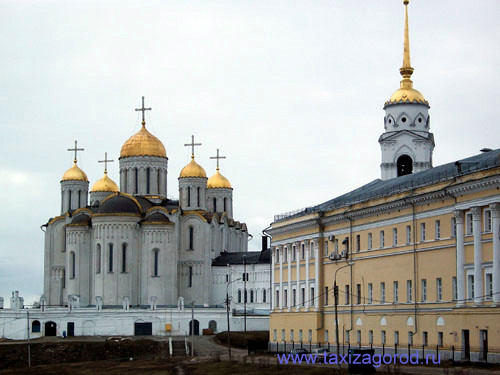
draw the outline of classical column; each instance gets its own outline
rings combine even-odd
[[[288,286],[287,291],[288,289],[287,296],[287,305],[289,311],[292,305],[291,302],[292,287],[291,280],[291,276],[292,250],[292,245],[288,243],[287,247],[287,251],[288,271]]]
[[[309,261],[310,255],[309,257],[310,251],[310,250],[307,242],[304,242],[305,251],[306,265],[306,280],[305,293],[306,299],[305,308],[308,309],[310,305],[310,294],[309,275],[309,265],[310,265]]]
[[[319,308],[319,302],[320,298],[319,297],[320,293],[319,278],[320,259],[319,252],[319,242],[317,238],[314,242],[315,265],[315,296],[314,305],[316,310],[320,309]]]
[[[474,303],[477,305],[482,303],[483,297],[483,283],[482,260],[482,248],[481,239],[482,235],[481,230],[481,207],[473,207],[471,208],[473,223],[474,249]]]
[[[299,311],[300,307],[300,298],[301,294],[300,283],[300,243],[295,242],[296,266],[296,310]]]
[[[268,298],[271,298],[272,304],[271,308],[273,311],[276,307],[275,288],[274,290],[275,282],[275,265],[276,259],[275,252],[276,248],[271,248],[271,265],[272,263],[271,270],[271,287],[272,285],[271,292],[271,296]]]
[[[490,205],[492,221],[493,242],[492,246],[493,258],[493,280],[492,278],[493,285],[492,289],[493,295],[493,301],[496,305],[500,303],[500,203],[494,203]]]
[[[461,209],[454,212],[456,229],[456,266],[457,268],[456,273],[457,295],[458,300],[457,305],[463,305],[465,298],[465,289],[464,266],[465,257],[464,240],[464,213]]]
[[[279,265],[280,271],[279,294],[279,300],[280,298],[279,304],[279,308],[282,309],[283,307],[283,300],[284,302],[283,295],[283,248],[280,248],[279,251]]]

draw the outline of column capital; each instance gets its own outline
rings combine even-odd
[[[500,202],[497,202],[490,204],[489,207],[492,213],[492,217],[499,218],[500,216]]]
[[[473,216],[473,220],[480,220],[481,218],[481,207],[477,206],[471,208],[471,212]]]
[[[463,224],[464,218],[464,211],[462,210],[456,210],[454,211],[454,215],[457,224]]]

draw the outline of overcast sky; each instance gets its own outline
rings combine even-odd
[[[197,160],[211,176],[215,170],[215,162],[209,159],[218,147],[227,158],[221,163],[221,171],[234,185],[234,218],[247,223],[253,238],[249,249],[260,249],[260,232],[274,220],[272,215],[320,203],[380,177],[380,149],[377,140],[383,129],[383,104],[399,86],[402,59],[404,8],[401,0],[175,1],[0,1],[0,6],[0,107],[2,133],[0,137],[0,189],[3,199],[0,220],[0,295],[8,299],[12,290],[19,290],[29,303],[43,292],[43,233],[39,226],[60,213],[60,178],[72,163],[72,154],[66,151],[76,139],[85,150],[79,157],[79,166],[88,174],[91,184],[102,176],[103,166],[97,163],[105,153],[116,161],[109,168],[110,177],[118,183],[118,159],[121,145],[141,127],[137,109],[142,95],[153,109],[147,116],[148,129],[164,143],[169,161],[168,196],[178,198],[177,177],[182,167],[189,162],[190,149],[183,147],[193,133],[203,146],[197,149]],[[498,88],[500,80],[500,1],[416,0],[410,3],[410,39],[414,86],[430,101],[431,129],[435,136],[434,166],[478,153],[482,147],[498,148]]]

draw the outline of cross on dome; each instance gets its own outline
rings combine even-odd
[[[104,163],[105,169],[104,168],[104,173],[107,174],[107,163],[114,162],[114,160],[108,159],[107,158],[107,152],[105,152],[105,156],[104,160],[98,160],[98,163]]]
[[[189,147],[187,146],[191,146],[192,150],[192,154],[191,157],[194,158],[194,150],[195,146],[200,146],[203,144],[199,143],[195,143],[194,139],[194,135],[191,136],[192,140],[191,138],[191,143],[189,144],[184,144],[184,146]]]
[[[80,151],[84,151],[84,148],[78,148],[77,145],[77,140],[75,140],[75,144],[74,148],[68,149],[66,150],[69,151],[74,151],[74,163],[77,163],[77,152]]]
[[[142,96],[142,108],[135,109],[135,111],[141,111],[142,113],[142,125],[145,126],[145,111],[151,111],[152,109],[151,107],[147,108],[145,108],[145,98],[146,97]]]
[[[210,159],[216,159],[217,161],[217,168],[215,169],[219,170],[219,160],[222,159],[226,159],[226,157],[224,156],[220,156],[219,153],[219,149],[217,149],[217,151],[216,156],[210,157]]]

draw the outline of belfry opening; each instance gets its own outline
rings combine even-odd
[[[413,172],[413,161],[411,157],[405,154],[400,156],[397,160],[397,175],[398,177],[410,174]]]

